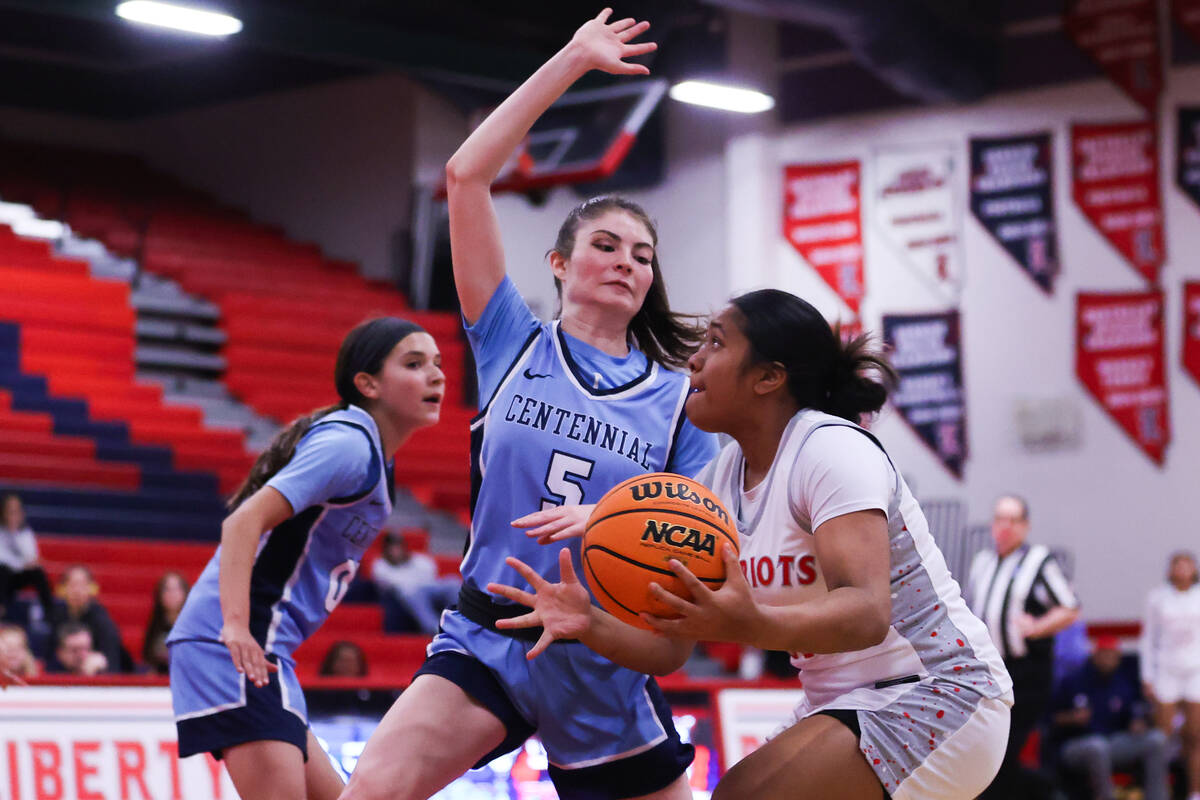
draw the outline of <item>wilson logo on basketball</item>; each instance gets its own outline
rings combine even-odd
[[[715,536],[711,533],[705,533],[685,526],[652,520],[647,520],[646,528],[641,537],[643,542],[651,539],[656,543],[666,542],[667,544],[680,549],[687,548],[699,553],[703,552],[715,556]]]
[[[633,502],[642,502],[660,497],[665,493],[666,498],[686,501],[702,507],[710,513],[715,515],[726,523],[730,522],[726,511],[719,503],[708,497],[702,496],[685,483],[679,482],[652,480],[629,486]]]

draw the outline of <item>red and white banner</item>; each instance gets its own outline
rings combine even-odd
[[[783,228],[785,237],[807,262],[838,295],[855,315],[859,314],[860,303],[865,292],[863,268],[863,244],[861,228],[860,167],[858,160],[834,163],[791,165],[785,166]]]
[[[1163,314],[1163,292],[1157,290],[1145,292],[1108,293],[1078,293],[1077,298],[1076,353],[1076,375],[1107,412],[1156,463],[1161,464],[1170,438],[1170,425],[1164,359]]]
[[[1079,208],[1098,230],[1151,285],[1157,285],[1158,273],[1165,258],[1165,246],[1160,192],[1156,127],[1150,122],[1072,125],[1073,196]]]
[[[1188,33],[1195,42],[1200,43],[1200,0],[1172,0],[1171,6],[1175,21],[1182,29]]]
[[[222,764],[207,755],[181,760],[177,758],[177,741],[169,690],[162,688],[11,687],[0,693],[0,796],[10,800],[237,800],[238,796]]]
[[[1099,65],[1106,75],[1140,106],[1153,116],[1156,110],[1163,83],[1156,0],[1071,0],[1064,15],[1064,27],[1068,36]]]
[[[957,298],[961,287],[963,267],[960,243],[954,148],[948,144],[925,147],[881,150],[875,154],[873,173],[875,177],[873,218],[898,259],[948,299]]]
[[[1184,369],[1200,384],[1200,281],[1191,281],[1184,284],[1184,328],[1182,361]]]

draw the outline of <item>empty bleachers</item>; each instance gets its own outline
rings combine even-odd
[[[470,416],[463,394],[466,352],[456,314],[410,311],[399,291],[361,277],[352,264],[325,257],[315,245],[291,241],[276,227],[260,224],[128,156],[19,143],[5,143],[13,158],[0,166],[0,198],[32,205],[41,215],[65,221],[79,234],[96,238],[115,253],[138,257],[143,272],[172,278],[185,290],[219,308],[223,346],[205,370],[217,370],[231,394],[256,412],[284,424],[314,408],[336,401],[331,378],[337,347],[348,329],[372,315],[397,314],[418,322],[438,339],[448,380],[444,422],[435,431],[423,432],[413,458],[402,451],[397,480],[422,501],[465,518],[469,502],[467,478],[468,439],[463,421]],[[126,287],[115,284],[94,295],[81,287],[98,282],[87,277],[85,262],[53,258],[43,243],[17,242],[9,269],[40,269],[44,277],[23,301],[32,331],[23,341],[25,367],[53,378],[52,392],[69,391],[94,403],[96,412],[128,419],[132,442],[170,445],[178,469],[206,469],[218,474],[223,492],[233,487],[248,464],[214,436],[197,435],[188,414],[163,410],[161,399],[147,394],[123,395],[113,390],[116,383],[133,384],[132,336],[135,322]],[[54,335],[84,318],[97,335],[82,349]],[[11,319],[14,312],[0,297],[0,320]],[[58,300],[73,297],[74,309],[64,312]],[[66,383],[69,374],[87,375],[89,380]],[[152,358],[151,347],[141,347],[140,357]],[[410,460],[429,469],[404,468]]]

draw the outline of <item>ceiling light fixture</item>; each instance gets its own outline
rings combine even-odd
[[[117,15],[127,20],[210,36],[226,36],[237,33],[242,30],[242,22],[238,19],[226,14],[180,5],[149,0],[129,0],[117,6],[116,11]]]
[[[669,94],[672,99],[687,103],[740,113],[759,113],[774,108],[775,102],[772,97],[756,90],[736,87],[698,80],[685,80],[671,87]]]

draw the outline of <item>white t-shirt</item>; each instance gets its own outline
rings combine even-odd
[[[38,550],[34,532],[28,526],[16,531],[12,531],[0,524],[0,564],[17,572],[22,571],[38,561]]]
[[[804,457],[796,461],[788,481],[790,498],[798,522],[812,533],[830,519],[857,511],[876,509],[887,512],[892,489],[895,483],[895,474],[884,452],[860,432],[846,426],[830,426],[814,430],[804,448]]]
[[[408,560],[399,564],[392,564],[382,557],[376,559],[372,568],[372,579],[381,588],[394,588],[403,591],[409,591],[435,583],[437,579],[437,566],[435,560],[425,553],[411,552]]]
[[[1153,683],[1159,674],[1166,672],[1179,676],[1200,672],[1200,584],[1194,585],[1182,593],[1170,584],[1154,587],[1148,597],[1139,654],[1141,674],[1144,681]]]
[[[749,492],[744,491],[744,460],[737,443],[730,443],[697,479],[711,487],[737,521],[740,540],[739,562],[757,602],[772,606],[794,605],[818,599],[828,592],[816,555],[814,531],[830,519],[857,511],[880,509],[887,515],[892,603],[890,629],[882,642],[862,650],[838,653],[792,653],[792,663],[800,669],[809,711],[834,703],[838,708],[871,708],[887,702],[888,695],[876,683],[902,693],[904,684],[889,685],[897,679],[930,678],[989,697],[1001,697],[1012,685],[982,623],[969,612],[934,542],[918,504],[880,446],[868,434],[841,419],[814,410],[799,411],[784,432],[770,470],[761,483]]]

